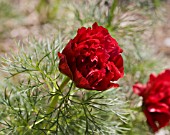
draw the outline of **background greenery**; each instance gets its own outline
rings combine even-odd
[[[161,33],[161,29],[168,19],[167,12],[168,14],[168,1],[158,0],[84,0],[81,1],[77,0],[68,1],[70,0],[0,0],[0,41],[1,63],[0,102],[0,134],[19,135],[55,134],[76,135],[82,134],[107,135],[140,135],[144,134],[149,135],[153,134],[146,124],[146,119],[141,111],[141,98],[133,94],[132,89],[132,85],[136,82],[146,82],[150,73],[157,73],[170,66],[168,62],[170,49],[164,43],[162,39],[162,35],[158,35],[157,31]],[[62,50],[68,41],[75,36],[77,29],[83,26],[89,27],[95,22],[107,28],[112,36],[116,39],[121,47],[124,51],[123,53],[125,72],[124,78],[119,81],[121,87],[118,89],[113,89],[103,92],[89,91],[81,89],[75,88],[74,84],[70,81],[63,91],[61,91],[61,82],[65,79],[64,75],[60,74],[58,70],[58,61],[57,52]],[[58,95],[57,105],[54,111],[48,114],[46,110],[51,99],[54,95]],[[163,130],[164,135],[168,127]]]

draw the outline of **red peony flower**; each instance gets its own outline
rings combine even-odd
[[[92,27],[93,28],[87,28],[83,27],[78,30],[76,35],[73,40],[72,38],[61,53],[58,53],[59,59],[60,57],[59,69],[61,72],[69,77],[73,80],[77,87],[82,88],[89,89],[98,90],[102,91],[112,87],[118,87],[118,84],[117,84],[113,82],[117,80],[122,77],[123,77],[124,71],[123,64],[123,60],[121,55],[122,51],[115,39],[111,37],[111,36],[108,32],[108,30],[101,26],[99,26],[95,22]]]
[[[140,96],[144,97],[143,98],[143,110],[146,117],[148,123],[155,133],[156,132],[159,130],[159,129],[168,125],[170,121],[170,70],[166,70],[157,76],[156,76],[152,74],[151,73],[150,78],[146,85],[144,84],[140,84],[138,83],[133,86],[133,91]]]

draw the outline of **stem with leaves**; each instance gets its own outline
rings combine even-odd
[[[51,100],[49,105],[49,109],[47,110],[47,114],[51,113],[55,107],[57,103],[58,99],[58,94],[56,94]],[[63,89],[70,80],[71,79],[67,77],[66,79],[65,77],[65,79],[62,83],[59,88],[62,93],[62,91]]]

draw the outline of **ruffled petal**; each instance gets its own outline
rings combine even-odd
[[[154,121],[154,120],[151,114],[149,114],[151,113],[146,110],[144,110],[144,113],[147,119],[147,122],[150,127],[151,127],[154,132],[157,132],[159,129]]]
[[[163,103],[155,103],[157,104],[152,104],[147,107],[147,110],[150,112],[154,112],[165,113],[169,114],[170,112],[170,110],[169,106]]]
[[[166,113],[156,113],[152,114],[153,116],[153,118],[157,124],[158,128],[159,129],[168,125],[170,121],[170,115]],[[156,132],[156,131],[155,130],[155,132]]]
[[[140,96],[144,96],[145,91],[146,89],[146,85],[139,83],[137,83],[133,85],[133,89],[134,93],[138,94]]]
[[[170,121],[170,115],[169,113],[155,112],[149,112],[148,110],[144,110],[144,113],[147,119],[147,121],[149,125],[155,133],[156,132],[159,130],[159,129],[168,125]]]
[[[73,80],[75,83],[77,87],[81,88],[90,89],[91,88],[88,81],[87,82],[86,78],[84,78],[80,72],[76,69],[74,73],[74,77]]]
[[[107,66],[108,72],[108,74],[112,75],[112,77],[110,81],[115,81],[122,77],[123,77],[123,73],[119,71],[120,70],[116,67],[118,66],[114,66],[116,65],[112,62],[108,62]]]
[[[58,53],[59,59],[60,57],[59,68],[60,72],[61,72],[71,78],[72,78],[72,74],[67,62],[65,55],[61,54],[63,53]]]

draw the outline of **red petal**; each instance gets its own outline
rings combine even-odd
[[[169,85],[170,85],[170,69],[166,69],[168,70],[165,70],[156,77],[153,73],[152,75],[151,73],[149,83],[153,83],[151,84],[153,85],[157,84],[156,85],[159,83],[165,83]]]
[[[120,72],[118,68],[117,68],[113,62],[108,62],[107,66],[107,70],[108,69],[110,73],[107,74],[113,73],[112,74],[112,76],[111,81],[115,81],[122,77],[123,77],[123,72]]]
[[[157,78],[160,80],[170,80],[170,69],[168,69],[159,74]],[[170,84],[170,81],[168,81],[169,82]]]
[[[99,82],[101,82],[105,76],[106,71],[104,70],[106,69],[100,69],[102,70],[94,69],[96,70],[91,70],[86,77],[89,83],[92,88],[98,90],[98,86]]]
[[[91,89],[88,81],[84,78],[80,72],[76,69],[74,75],[74,79],[73,79],[77,87],[81,88],[90,89]]]
[[[121,75],[122,78],[124,74],[123,60],[122,56],[120,55],[119,55],[115,57],[113,61],[115,62],[113,62],[115,66],[116,66],[119,71]]]
[[[119,84],[115,83],[110,83],[110,88],[115,87],[113,88],[118,88],[119,86]]]
[[[70,77],[71,78],[72,78],[72,74],[70,69],[67,63],[67,61],[65,55],[63,55],[63,54],[58,52],[58,55],[60,59],[59,66],[59,68],[60,72],[61,72],[66,75]]]
[[[151,114],[146,110],[144,110],[144,113],[147,119],[147,122],[151,128],[152,128],[154,132],[157,132],[158,130],[158,128]]]
[[[169,110],[169,106],[163,103],[158,103],[156,104],[152,104],[147,107],[148,111],[151,112],[157,112],[166,113],[170,113]]]
[[[169,108],[166,104],[160,103],[156,104],[153,104],[148,106],[144,112],[147,118],[148,122],[148,123],[152,128],[154,132],[158,131],[161,128],[167,125],[168,125],[168,124],[170,120],[170,115]]]
[[[146,85],[138,83],[137,83],[133,85],[133,89],[134,93],[138,94],[140,96],[144,96],[145,91],[146,89]]]
[[[156,77],[156,75],[155,74],[151,74],[149,79],[150,81],[154,81]]]
[[[93,29],[97,28],[98,26],[97,22],[95,22],[92,26]]]
[[[164,113],[157,113],[153,112],[155,113],[150,113],[146,110],[144,111],[146,118],[147,116],[147,121],[150,126],[153,130],[155,132],[157,132],[159,129],[168,125],[170,121],[170,114]]]
[[[153,117],[155,121],[159,124],[158,127],[159,129],[168,125],[170,121],[170,115],[166,113],[156,113],[152,115],[154,116]]]

